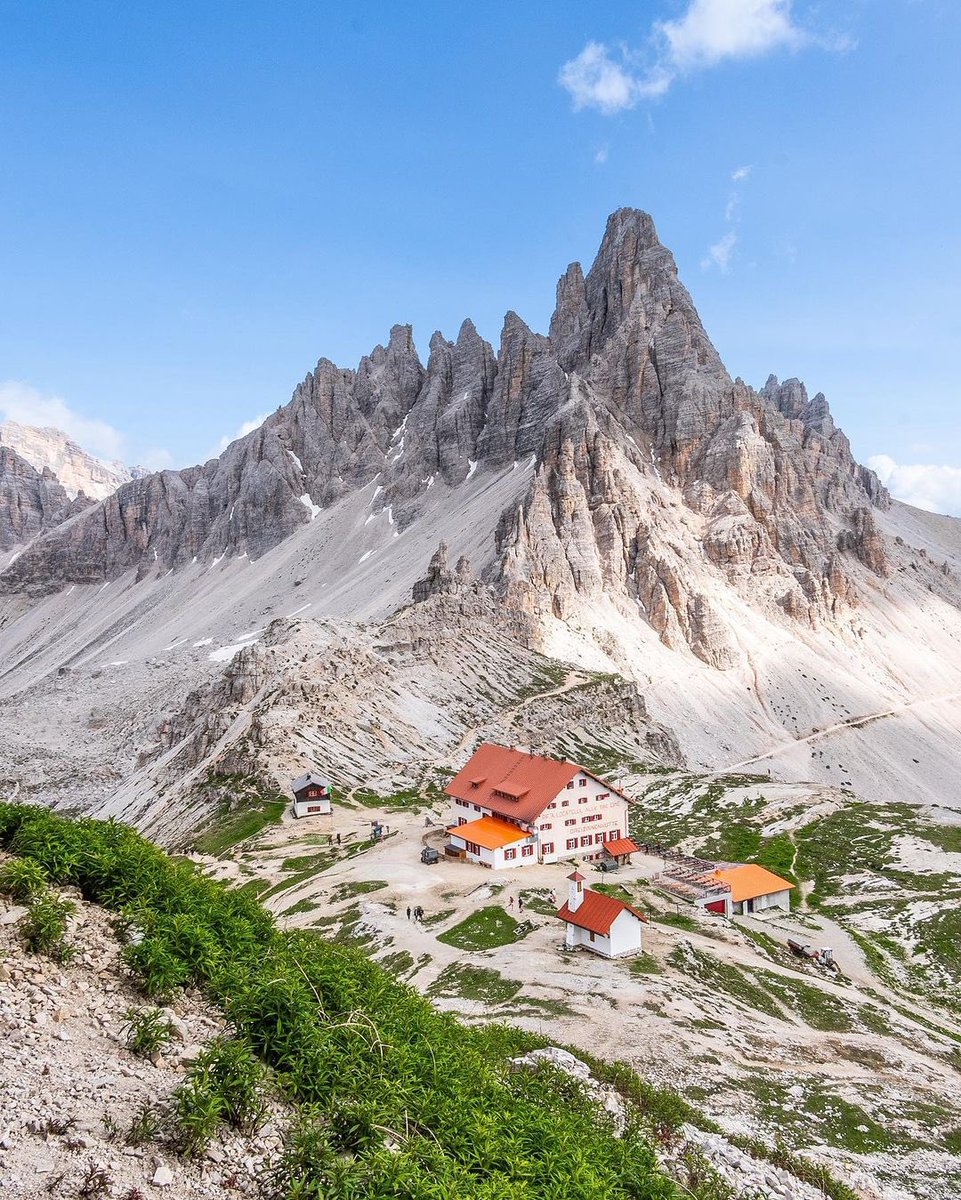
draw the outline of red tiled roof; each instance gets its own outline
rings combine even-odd
[[[529,822],[535,819],[581,769],[575,764],[529,754],[507,747],[486,743],[479,746],[465,766],[451,781],[445,790],[448,794],[521,821]]]
[[[631,839],[627,837],[609,840],[603,844],[603,849],[613,856],[617,856],[639,852],[639,846]]]
[[[502,821],[495,817],[485,816],[462,825],[448,827],[448,833],[492,850],[527,839],[530,835],[524,830],[515,825]]]
[[[577,910],[572,912],[567,903],[556,913],[559,919],[604,936],[609,936],[611,926],[622,911],[627,910],[640,920],[647,923],[646,916],[629,904],[611,896],[585,888],[582,901]]]
[[[452,797],[466,800],[497,813],[525,822],[534,821],[566,786],[584,768],[569,762],[526,753],[509,747],[486,743],[478,747],[465,765],[444,789]],[[603,782],[612,794],[622,795],[617,789]],[[596,779],[591,772],[584,772]]]

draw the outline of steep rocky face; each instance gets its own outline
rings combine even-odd
[[[73,500],[81,493],[94,500],[103,500],[124,483],[149,474],[145,467],[129,467],[117,460],[106,461],[89,454],[61,430],[51,427],[35,427],[8,420],[0,423],[0,442],[10,447],[40,472],[46,468],[55,474],[69,497]]]
[[[889,502],[875,476],[857,465],[821,394],[810,400],[799,381],[770,379],[760,392],[728,376],[648,215],[625,208],[612,215],[590,272],[573,263],[559,281],[549,337],[534,333],[515,313],[507,313],[497,353],[466,320],[454,342],[434,334],[426,367],[420,363],[409,326],[400,326],[351,372],[322,359],[287,404],[252,433],[203,466],[131,481],[80,520],[41,539],[0,576],[5,591],[113,578],[134,567],[142,574],[229,555],[261,555],[325,509],[369,486],[371,515],[385,511],[398,531],[418,521],[434,486],[465,489],[474,475],[536,464],[530,484],[492,531],[496,556],[487,573],[516,611],[563,618],[600,595],[633,616],[642,615],[668,646],[688,648],[716,668],[737,661],[736,641],[711,592],[731,586],[746,597],[761,594],[787,617],[812,624],[841,618],[857,601],[856,574],[863,568],[884,575],[888,560],[871,510]],[[421,591],[431,595],[451,568],[435,562]]]
[[[37,469],[6,445],[0,445],[0,552],[13,550],[60,524],[68,517],[88,506],[91,502],[82,495],[72,500],[49,468]]]

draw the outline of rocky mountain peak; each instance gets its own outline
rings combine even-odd
[[[506,313],[497,351],[465,319],[454,341],[434,333],[426,368],[418,356],[411,326],[400,324],[351,371],[322,358],[285,407],[209,464],[130,482],[66,535],[48,532],[0,576],[0,589],[44,588],[113,577],[133,567],[144,576],[198,560],[212,564],[232,555],[258,557],[344,500],[370,488],[361,527],[382,530],[389,544],[442,504],[451,543],[483,494],[481,483],[504,473],[502,511],[484,515],[489,531],[483,558],[472,553],[479,577],[503,590],[516,610],[564,617],[604,596],[642,614],[668,645],[689,647],[712,666],[730,667],[738,656],[711,594],[719,588],[764,588],[777,611],[807,622],[833,618],[856,603],[857,589],[845,570],[886,571],[883,541],[869,511],[888,502],[875,476],[858,466],[821,393],[810,399],[800,381],[771,378],[759,392],[729,377],[648,214],[628,207],[612,214],[589,272],[572,262],[560,280],[549,335],[537,334],[514,310]],[[449,564],[437,560],[420,588],[428,595],[445,586]],[[331,528],[330,538],[354,541],[359,530]]]

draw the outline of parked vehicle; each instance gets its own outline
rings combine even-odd
[[[604,873],[618,870],[620,864],[613,860],[606,860],[598,863],[597,865],[597,869]]]
[[[422,863],[428,865],[436,864],[439,860],[439,853],[437,849],[432,847],[423,847],[420,858]]]

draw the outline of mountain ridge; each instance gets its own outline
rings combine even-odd
[[[440,479],[456,488],[478,470],[498,470],[528,458],[539,470],[523,507],[528,513],[574,493],[592,512],[624,509],[620,475],[625,457],[637,471],[682,487],[687,506],[714,522],[705,547],[717,563],[742,563],[749,552],[783,574],[782,608],[790,616],[808,619],[855,595],[843,563],[851,555],[883,575],[885,561],[871,510],[890,503],[875,475],[855,462],[820,393],[809,401],[801,383],[770,379],[761,393],[728,376],[647,213],[623,208],[611,215],[596,260],[586,276],[575,262],[560,279],[549,335],[535,334],[515,312],[506,314],[497,354],[467,319],[454,342],[434,333],[426,366],[417,355],[410,326],[400,325],[352,371],[322,358],[284,406],[218,458],[178,472],[166,471],[130,482],[78,520],[36,542],[0,575],[2,590],[43,592],[74,583],[105,582],[135,568],[139,575],[233,555],[260,555],[342,499],[374,483],[371,518],[384,514],[398,534],[419,518],[426,492]],[[627,508],[636,527],[621,547],[630,573],[642,570],[637,595],[660,633],[701,645],[661,577],[671,569],[650,542],[636,502]],[[493,577],[520,594],[530,574],[550,575],[563,551],[553,546],[549,563],[502,559],[504,548],[526,540],[517,516],[505,509],[498,524],[499,566],[486,565]],[[559,578],[550,605],[563,608],[563,592],[581,583]],[[591,577],[612,583],[613,562],[597,563]],[[690,603],[696,625],[707,601],[696,597]]]

